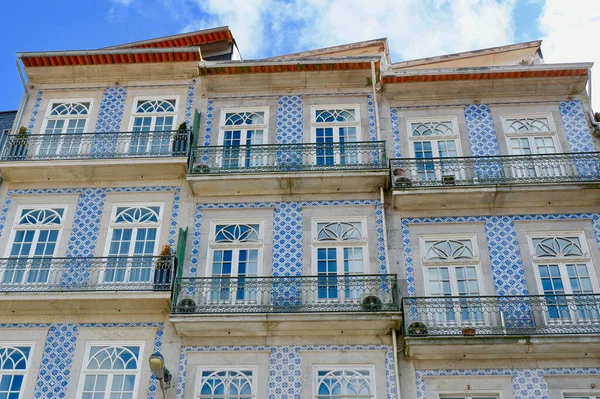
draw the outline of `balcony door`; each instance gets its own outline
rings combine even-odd
[[[262,251],[261,225],[257,223],[250,223],[246,224],[214,224],[214,239],[211,243],[211,258],[209,276],[211,278],[209,300],[212,303],[235,304],[257,303],[258,295],[267,291],[258,287],[257,279]]]
[[[456,120],[452,119],[439,119],[435,120],[407,120],[410,133],[409,138],[411,146],[411,154],[416,163],[416,175],[410,178],[416,178],[420,181],[437,181],[442,182],[444,177],[449,176],[459,180],[466,175],[466,171],[459,168],[459,164],[455,161],[444,161],[443,158],[454,158],[462,155],[459,141],[459,137]]]
[[[114,208],[109,235],[110,239],[108,243],[106,265],[100,272],[100,281],[106,284],[129,285],[133,288],[152,282],[158,247],[157,243],[160,225],[161,205],[146,205],[144,206],[118,206]]]
[[[63,224],[64,208],[25,208],[18,211],[19,215],[16,221],[15,226],[11,234],[11,242],[8,247],[8,259],[1,272],[1,283],[2,287],[29,285],[44,285],[53,281],[61,275],[52,270],[53,257],[56,253],[61,229]]]
[[[316,287],[317,301],[348,302],[358,302],[365,296],[367,287],[364,278],[366,267],[365,257],[367,244],[363,232],[364,221],[317,221],[316,226],[315,250],[316,272]]]
[[[26,151],[33,151],[37,157],[46,158],[75,158],[85,153],[89,152],[90,147],[83,138],[82,134],[85,133],[90,113],[91,102],[56,102],[51,103],[45,119],[44,135],[41,141],[32,141],[33,146]]]
[[[254,148],[251,146],[265,144],[267,128],[267,109],[260,109],[258,110],[244,110],[232,111],[222,110],[222,117],[219,144],[223,146],[223,151],[220,159],[215,159],[217,166],[227,169],[248,168],[260,166],[269,161],[262,162],[265,160],[265,153],[261,152],[261,148]]]
[[[313,132],[316,145],[314,163],[318,166],[349,165],[354,165],[361,162],[360,155],[355,143],[359,141],[360,129],[360,123],[358,107],[352,106],[353,107],[327,108],[318,107],[313,109]]]
[[[598,292],[598,287],[593,271],[591,261],[585,247],[583,235],[572,235],[537,237],[530,238],[533,249],[535,269],[538,280],[538,287],[544,296],[544,315],[547,324],[553,325],[560,324],[597,323],[600,319],[600,311],[597,298],[594,294]]]
[[[479,263],[474,245],[474,238],[467,238],[457,237],[449,239],[426,239],[422,241],[423,259],[426,275],[426,290],[429,296],[436,297],[429,302],[429,322],[436,326],[462,326],[485,325],[487,317],[484,313],[482,304],[478,298],[482,295],[480,278]]]
[[[566,176],[569,172],[568,165],[562,164],[555,157],[543,155],[560,153],[552,117],[550,116],[537,117],[507,117],[503,119],[510,155],[525,155],[510,164],[510,175],[515,178],[523,179],[529,178]]]
[[[177,103],[177,99],[151,99],[147,100],[137,100],[136,107],[133,116],[133,120],[131,138],[128,144],[128,151],[130,155],[169,154],[171,150],[174,126],[176,115]]]

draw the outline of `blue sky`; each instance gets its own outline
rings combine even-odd
[[[17,0],[3,3],[5,40],[0,43],[0,64],[3,94],[0,98],[0,110],[17,109],[23,91],[15,64],[15,53],[21,51],[90,49],[228,24],[238,42],[243,59],[258,58],[381,37],[388,37],[393,60],[397,61],[544,38],[550,41],[549,48],[543,47],[546,61],[594,61],[584,45],[578,53],[567,40],[560,41],[565,31],[555,27],[570,24],[568,35],[579,36],[578,28],[593,30],[600,24],[600,11],[587,11],[593,0],[294,0],[56,0]],[[580,9],[572,10],[579,3]]]

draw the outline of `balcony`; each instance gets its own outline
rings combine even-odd
[[[52,313],[67,309],[76,309],[82,312],[97,312],[117,311],[121,313],[163,313],[169,310],[173,276],[176,271],[175,256],[135,256],[133,257],[84,257],[62,258],[8,258],[0,259],[0,301],[3,302],[0,313],[19,314]]]
[[[390,164],[394,206],[399,209],[414,209],[443,208],[447,209],[466,208],[495,208],[521,206],[595,205],[600,199],[600,153],[596,152],[580,153],[548,154],[477,157],[463,157],[416,159],[391,159]],[[578,190],[577,195],[573,195],[573,190]]]
[[[395,327],[399,320],[399,303],[397,295],[397,279],[395,275],[350,275],[344,276],[239,277],[182,278],[175,281],[171,320],[179,334],[186,336],[255,335],[259,336],[323,334],[327,335],[384,334],[390,327]]]
[[[389,174],[385,149],[385,142],[369,142],[285,144],[198,147],[192,151],[188,178],[194,192],[198,195],[209,193],[213,195],[284,194],[374,192],[387,184]],[[227,184],[223,184],[223,176],[227,176]]]
[[[483,354],[505,357],[534,356],[544,356],[547,352],[557,356],[568,355],[582,351],[586,353],[600,353],[600,340],[597,336],[600,332],[600,294],[595,294],[571,295],[447,297],[407,297],[403,299],[404,331],[407,349],[406,356],[416,358],[440,358],[440,356],[476,357]]]
[[[9,135],[0,156],[0,171],[4,180],[22,182],[102,180],[170,178],[184,177],[187,170],[188,149],[191,138],[189,131],[155,131],[151,132],[126,132],[55,134]]]

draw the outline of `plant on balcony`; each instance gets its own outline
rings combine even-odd
[[[154,278],[154,290],[165,290],[169,288],[171,280],[172,272],[172,262],[171,247],[168,245],[164,245],[161,250],[157,258],[155,263]]]
[[[465,336],[475,336],[476,334],[476,329],[472,327],[464,327],[462,330],[462,335]]]
[[[184,120],[179,126],[175,134],[172,147],[172,152],[174,156],[181,156],[186,154],[187,150],[187,124]]]
[[[16,159],[23,159],[27,156],[28,138],[27,127],[21,126],[18,131],[13,143],[11,147],[10,154],[11,158]]]

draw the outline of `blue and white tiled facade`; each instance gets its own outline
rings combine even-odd
[[[27,130],[30,135],[32,131],[35,126],[36,120],[39,114],[40,110],[41,103],[43,98],[43,90],[38,90],[33,108],[30,117],[27,127]]]
[[[97,132],[117,132],[121,131],[121,126],[125,109],[125,104],[127,96],[127,89],[124,87],[111,87],[105,89],[99,106],[98,117],[95,130]]]
[[[464,109],[465,120],[469,139],[472,156],[492,156],[500,154],[498,146],[497,137],[491,111],[489,106],[485,104],[466,105]]]
[[[301,96],[279,96],[277,103],[277,111],[276,144],[298,144],[303,142],[303,101]]]
[[[564,125],[571,152],[591,152],[595,151],[595,148],[586,119],[582,103],[579,101],[566,101],[559,104],[559,109],[563,125]]]

